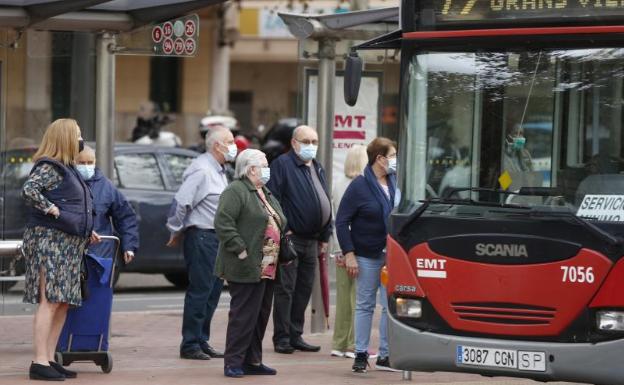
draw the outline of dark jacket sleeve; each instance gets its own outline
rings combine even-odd
[[[357,187],[358,183],[352,183],[348,187],[341,200],[336,217],[336,233],[341,250],[343,254],[355,251],[351,235],[350,225],[358,210],[358,203],[360,200],[357,196]]]
[[[282,157],[278,157],[270,166],[270,174],[271,176],[266,186],[269,190],[273,196],[280,204],[282,209],[284,208],[282,200],[283,193],[285,186],[286,180],[285,175],[285,168],[282,161]],[[287,224],[284,232],[291,231]]]
[[[110,187],[113,191],[113,200],[111,210],[113,225],[115,229],[119,234],[121,239],[121,251],[124,252],[129,251],[136,252],[139,246],[139,235],[136,214],[134,210],[124,195],[111,184]]]

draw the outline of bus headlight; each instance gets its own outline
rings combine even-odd
[[[608,310],[606,311],[601,311],[597,312],[596,316],[597,322],[597,326],[599,330],[608,331],[624,331],[624,311],[616,311]]]
[[[422,315],[422,304],[420,300],[403,298],[396,298],[396,308],[397,316],[401,317],[416,318],[420,318]]]

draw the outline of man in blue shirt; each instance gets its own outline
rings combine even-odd
[[[219,244],[214,228],[214,219],[220,196],[228,183],[224,168],[224,163],[234,160],[237,154],[237,148],[230,130],[222,126],[211,129],[205,138],[207,152],[197,157],[183,174],[183,182],[175,196],[175,205],[172,216],[168,217],[167,228],[172,232],[167,246],[175,246],[184,234],[183,247],[189,283],[185,296],[180,354],[181,358],[207,360],[211,358],[223,358],[223,353],[215,350],[208,344],[211,320],[218,303],[223,283],[221,279],[213,274]]]
[[[90,146],[85,146],[76,159],[76,168],[92,192],[95,210],[94,231],[100,235],[113,235],[113,226],[120,239],[124,262],[127,263],[131,262],[139,245],[139,238],[136,214],[124,195],[102,173],[95,165],[96,157],[95,151]],[[115,246],[110,242],[103,242],[89,246],[89,252],[101,257],[113,256]]]
[[[292,150],[273,161],[271,165],[271,178],[267,186],[278,200],[288,221],[287,231],[291,233],[293,242],[298,256],[297,260],[287,265],[280,265],[275,285],[274,306],[274,330],[273,341],[276,353],[291,354],[294,350],[309,351],[319,351],[320,347],[307,344],[302,338],[306,307],[310,299],[319,252],[325,252],[331,233],[331,205],[324,170],[315,159],[318,146],[318,133],[310,126],[300,126],[295,129],[291,140]]]

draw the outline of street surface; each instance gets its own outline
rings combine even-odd
[[[273,352],[271,343],[272,325],[270,321],[264,341],[264,362],[278,370],[278,376],[249,376],[242,379],[229,379],[223,376],[223,361],[219,359],[204,361],[181,360],[178,356],[178,349],[184,292],[177,289],[160,275],[122,274],[114,301],[114,313],[112,317],[112,336],[110,342],[114,365],[112,373],[104,374],[92,363],[73,363],[71,368],[79,371],[78,379],[68,381],[75,385],[82,384],[183,385],[221,383],[254,384],[344,385],[437,384],[460,385],[528,385],[537,383],[527,380],[497,378],[493,379],[474,375],[446,373],[413,373],[411,382],[402,380],[402,374],[370,370],[365,374],[353,374],[350,369],[353,360],[328,356],[331,349],[331,330],[324,333],[305,336],[308,341],[322,346],[321,353],[307,353],[297,352],[292,355],[281,355]],[[2,309],[4,315],[0,317],[0,385],[33,384],[27,378],[27,370],[31,360],[32,316],[33,307],[21,303],[21,289],[24,285],[20,283],[5,296]],[[229,294],[224,290],[213,323],[213,338],[210,343],[221,350],[224,346]],[[377,333],[374,329],[371,347],[376,347]]]

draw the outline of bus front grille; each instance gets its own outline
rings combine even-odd
[[[552,308],[529,305],[506,303],[452,303],[453,310],[459,319],[497,324],[516,325],[550,325],[556,314],[556,309]]]

